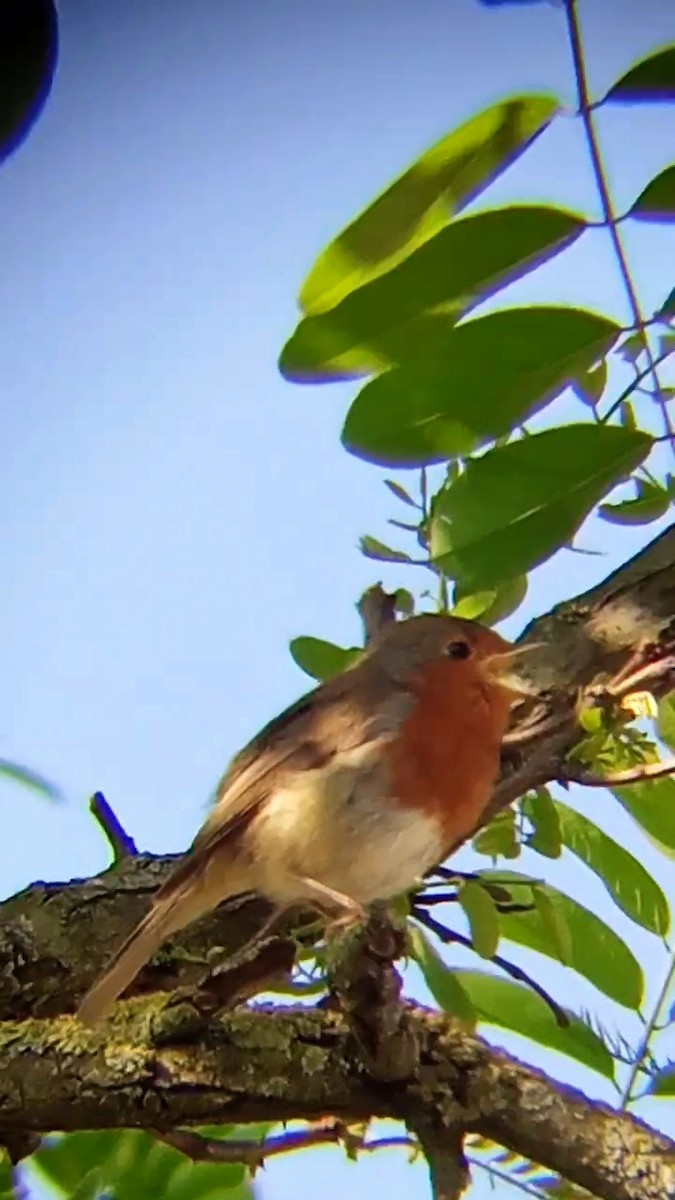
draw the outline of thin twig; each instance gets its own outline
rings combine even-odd
[[[619,1108],[625,1110],[633,1098],[633,1089],[638,1075],[650,1050],[650,1043],[668,999],[675,975],[675,950],[671,955],[668,967],[658,994],[650,1017],[647,1022],[642,1040],[638,1048],[623,1089]]]
[[[89,809],[103,832],[111,848],[113,856],[113,862],[118,863],[130,857],[135,857],[139,852],[133,839],[126,832],[101,791],[93,794],[89,802]]]
[[[558,782],[565,783],[573,782],[584,786],[597,787],[605,787],[638,783],[650,779],[656,779],[665,777],[675,774],[675,757],[663,762],[651,763],[610,773],[604,776],[598,776],[586,771],[581,767],[577,769],[573,764],[566,764],[559,777]]]
[[[646,326],[636,289],[631,276],[610,193],[606,172],[601,154],[593,117],[592,106],[589,93],[585,59],[577,8],[578,0],[565,0],[564,5],[576,84],[579,109],[583,123],[592,166],[601,203],[603,217],[610,236],[636,330],[640,333],[655,391],[655,398],[661,410],[665,430],[672,443],[675,439],[669,411],[660,384]]]
[[[239,1163],[248,1167],[253,1173],[264,1165],[265,1159],[278,1155],[330,1144],[342,1144],[360,1152],[372,1152],[383,1149],[400,1148],[416,1151],[418,1147],[415,1140],[407,1136],[393,1136],[365,1141],[355,1140],[343,1122],[330,1120],[309,1128],[263,1139],[259,1142],[248,1139],[219,1139],[206,1137],[191,1131],[180,1129],[169,1131],[152,1130],[154,1136],[196,1162],[229,1163]]]
[[[635,378],[613,402],[606,412],[600,419],[600,423],[607,423],[608,421],[627,399],[636,391],[643,392],[645,391],[639,386],[643,379],[647,378],[652,372],[653,367],[657,367],[667,360],[673,353],[672,349],[665,352],[653,359],[653,363],[643,370],[638,372]],[[652,398],[652,392],[647,392],[650,398]]]
[[[557,1023],[560,1027],[568,1027],[570,1023],[568,1016],[546,990],[533,979],[524,970],[495,953],[490,960],[511,977],[527,985],[547,1004],[554,1016]],[[444,926],[424,910],[420,910],[415,904],[412,909],[412,915],[446,944],[456,943],[468,949],[474,949],[471,939]]]

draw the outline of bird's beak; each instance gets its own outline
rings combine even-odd
[[[533,643],[521,647],[517,647],[491,655],[484,662],[485,673],[490,681],[519,697],[536,697],[540,695],[541,690],[526,676],[521,673],[518,668],[518,659],[543,647],[543,643]]]

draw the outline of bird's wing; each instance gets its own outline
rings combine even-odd
[[[348,671],[327,681],[301,698],[269,723],[233,760],[218,786],[214,806],[187,853],[157,894],[157,900],[163,899],[181,887],[186,877],[230,836],[239,832],[248,822],[274,787],[281,786],[290,773],[322,767],[338,754],[354,749],[368,740],[390,736],[409,712],[413,702],[409,693],[388,683],[385,687],[368,673],[361,673],[357,665]]]

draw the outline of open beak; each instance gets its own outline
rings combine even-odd
[[[530,653],[543,648],[544,643],[534,643],[519,647],[514,647],[509,650],[491,655],[484,661],[484,669],[488,679],[516,696],[525,697],[538,697],[542,691],[530,679],[520,673],[518,666],[518,659]]]

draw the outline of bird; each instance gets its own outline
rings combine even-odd
[[[233,896],[253,892],[267,898],[277,915],[297,905],[313,908],[330,923],[347,925],[363,920],[370,905],[408,893],[427,872],[445,860],[481,823],[499,772],[501,745],[514,703],[533,689],[514,669],[513,658],[520,652],[492,628],[452,615],[423,614],[387,623],[353,664],[322,683],[271,721],[233,760],[217,788],[214,805],[188,851],[158,891],[148,913],[126,939],[81,1002],[77,1015],[88,1025],[107,1017],[114,1003],[166,939]]]

